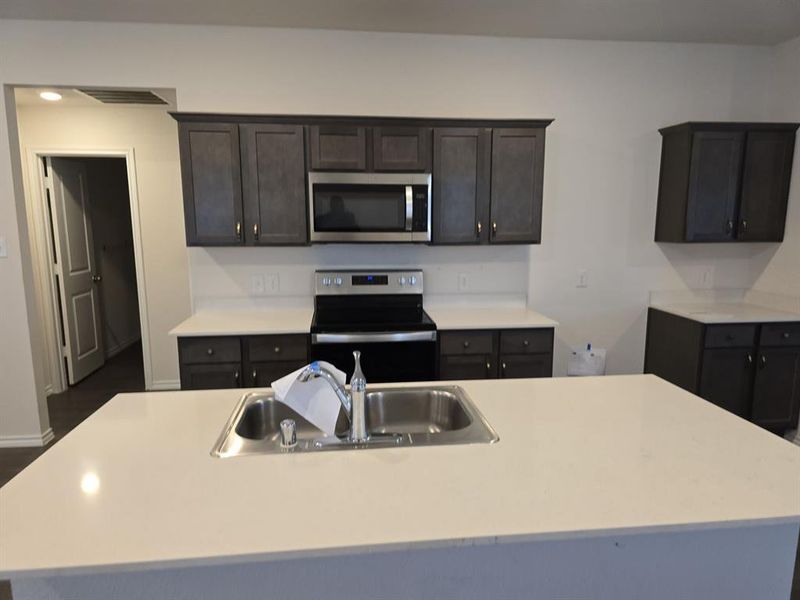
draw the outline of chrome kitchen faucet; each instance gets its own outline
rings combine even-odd
[[[347,392],[344,385],[340,384],[333,373],[320,365],[317,361],[311,363],[298,375],[297,379],[302,382],[306,382],[310,379],[321,377],[331,386],[340,402],[350,423],[349,442],[366,442],[368,438],[366,427],[366,416],[365,411],[366,389],[367,383],[360,364],[360,351],[354,351],[355,368],[351,380],[351,393]]]

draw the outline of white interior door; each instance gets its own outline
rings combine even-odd
[[[102,366],[104,362],[103,340],[98,295],[96,286],[100,279],[96,275],[96,270],[89,204],[86,167],[80,160],[65,158],[48,158],[48,169],[51,180],[53,222],[56,251],[57,272],[60,276],[59,289],[66,346],[65,353],[67,363],[69,384],[73,385]]]

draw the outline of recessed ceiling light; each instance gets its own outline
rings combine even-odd
[[[52,91],[44,91],[40,92],[39,96],[43,99],[47,101],[58,101],[62,99],[62,94]]]

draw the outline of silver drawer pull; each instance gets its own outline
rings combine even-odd
[[[213,348],[208,348],[207,351],[207,355],[210,356],[214,354],[214,352]]]
[[[281,349],[279,346],[275,346],[274,348],[274,352],[277,354],[280,353]]]

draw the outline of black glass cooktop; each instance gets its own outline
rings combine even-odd
[[[422,308],[422,296],[410,295],[350,295],[346,296],[317,296],[315,300],[315,310],[311,328],[311,333],[338,333],[392,331],[416,331],[435,330],[437,326]]]

